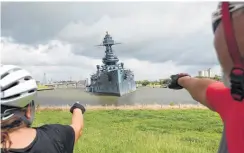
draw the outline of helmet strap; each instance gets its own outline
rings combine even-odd
[[[244,63],[241,57],[237,43],[236,38],[235,40],[234,31],[231,22],[231,15],[229,9],[229,3],[227,2],[222,2],[222,18],[223,26],[225,34],[225,37],[229,53],[234,65],[233,69],[232,69],[230,74],[231,90],[231,94],[234,100],[241,102],[243,101],[244,97]]]
[[[32,124],[34,119],[35,113],[35,104],[33,100],[30,104],[28,104],[26,109],[28,109],[29,105],[30,106],[31,116],[29,119],[26,117],[27,116],[20,113],[21,112],[17,112],[16,115],[20,117],[26,124],[28,127],[31,127]]]

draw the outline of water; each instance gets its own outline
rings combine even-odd
[[[59,89],[42,91],[38,92],[38,97],[37,101],[41,106],[45,106],[49,105],[53,106],[68,105],[72,105],[75,101],[79,101],[83,104],[94,105],[118,105],[116,106],[123,105],[148,104],[160,104],[164,105],[172,103],[177,104],[196,104],[198,103],[194,100],[193,100],[189,93],[185,90],[172,90],[165,88],[158,88],[143,87],[136,89],[138,90],[134,92],[121,97],[112,96],[96,95],[89,93],[85,92],[84,89]]]

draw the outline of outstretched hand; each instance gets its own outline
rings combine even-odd
[[[85,107],[78,102],[76,102],[76,104],[75,102],[71,108],[70,107],[70,112],[73,113],[73,110],[76,108],[80,109],[82,112],[82,114],[84,114],[86,110]]]
[[[182,77],[189,76],[191,76],[189,74],[185,73],[179,73],[181,74],[172,75],[170,76],[171,80],[170,85],[169,83],[168,88],[173,89],[182,89],[183,87],[178,84],[178,79]]]

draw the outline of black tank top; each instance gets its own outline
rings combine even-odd
[[[48,125],[46,125],[39,127],[35,128],[37,132],[36,138],[33,141],[30,145],[25,148],[19,149],[11,149],[7,152],[10,153],[73,153],[74,143],[75,139],[75,135],[74,131],[72,127],[68,125],[52,124]],[[3,153],[3,151],[1,148],[1,152]]]

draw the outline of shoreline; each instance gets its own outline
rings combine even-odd
[[[44,89],[46,88],[42,89],[37,89],[37,91],[43,91],[50,90],[54,90],[54,88],[50,88]]]
[[[194,104],[186,104],[170,105],[162,105],[154,104],[152,105],[126,105],[116,106],[112,105],[106,106],[99,105],[93,106],[89,105],[85,105],[86,110],[122,110],[161,110],[176,109],[180,110],[187,109],[208,109],[207,107],[200,104],[192,105]],[[37,106],[37,111],[50,110],[69,110],[71,106],[67,105],[62,105],[64,106]]]

